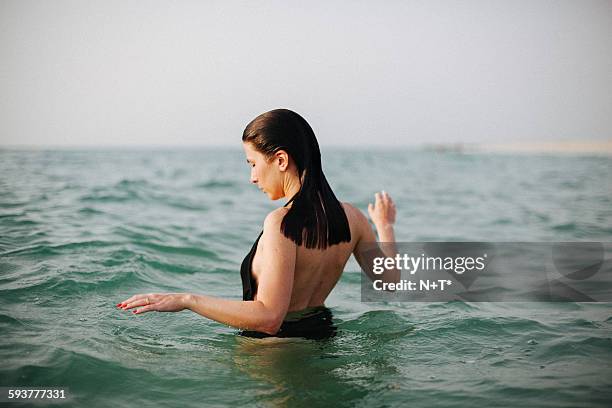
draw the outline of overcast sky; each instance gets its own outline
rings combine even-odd
[[[281,107],[295,110],[308,120],[323,145],[386,145],[457,142],[502,142],[518,140],[612,139],[612,1],[277,1],[48,1],[0,0],[0,145],[237,145],[246,124],[259,113]]]

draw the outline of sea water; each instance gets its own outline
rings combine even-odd
[[[447,303],[360,302],[360,269],[353,259],[325,304],[332,310],[338,330],[336,337],[322,341],[295,339],[249,339],[235,335],[238,331],[188,311],[137,315],[115,309],[115,304],[138,292],[192,292],[239,300],[242,292],[238,266],[260,232],[265,215],[285,201],[272,202],[248,181],[250,171],[240,147],[223,149],[0,150],[0,387],[64,388],[70,398],[63,406],[182,407],[259,405],[296,407],[331,406],[501,406],[600,407],[612,405],[612,308],[610,303]],[[386,189],[397,204],[396,236],[398,241],[594,241],[612,242],[612,158],[601,156],[487,154],[406,150],[394,151],[323,149],[323,168],[337,196],[365,211],[375,192]]]

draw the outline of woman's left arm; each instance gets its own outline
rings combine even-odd
[[[280,224],[285,213],[283,208],[271,212],[265,219],[263,236],[260,238],[262,263],[266,266],[258,278],[257,300],[251,301],[243,301],[224,299],[210,296],[184,293],[156,294],[142,294],[136,295],[117,305],[125,310],[138,307],[134,312],[138,314],[150,311],[175,312],[188,309],[213,320],[238,328],[258,331],[270,334],[276,334],[288,310],[292,292],[296,257],[296,244],[280,232]]]

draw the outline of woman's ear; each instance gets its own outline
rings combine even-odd
[[[275,153],[275,160],[277,161],[279,168],[280,171],[286,171],[289,165],[289,157],[287,153],[283,150],[280,150]]]

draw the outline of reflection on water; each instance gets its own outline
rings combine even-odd
[[[342,356],[338,346],[333,338],[325,340],[310,340],[299,338],[272,338],[256,339],[237,336],[234,352],[234,361],[237,368],[248,375],[252,379],[264,384],[268,389],[253,396],[254,401],[262,403],[267,406],[290,407],[303,407],[322,406],[336,400],[336,406],[354,406],[356,401],[368,393],[368,389],[358,385],[345,373],[348,356]],[[363,370],[369,370],[364,365]]]
[[[416,330],[405,318],[391,311],[371,311],[349,321],[333,320],[338,327],[337,336],[322,340],[309,340],[301,338],[270,338],[258,339],[236,336],[233,358],[235,366],[252,380],[262,384],[263,388],[253,398],[260,403],[271,406],[296,407],[329,406],[331,400],[334,406],[354,406],[365,398],[375,401],[385,399],[397,401],[402,388],[399,379],[402,371],[400,365],[406,362],[403,352],[410,343],[404,341]]]

